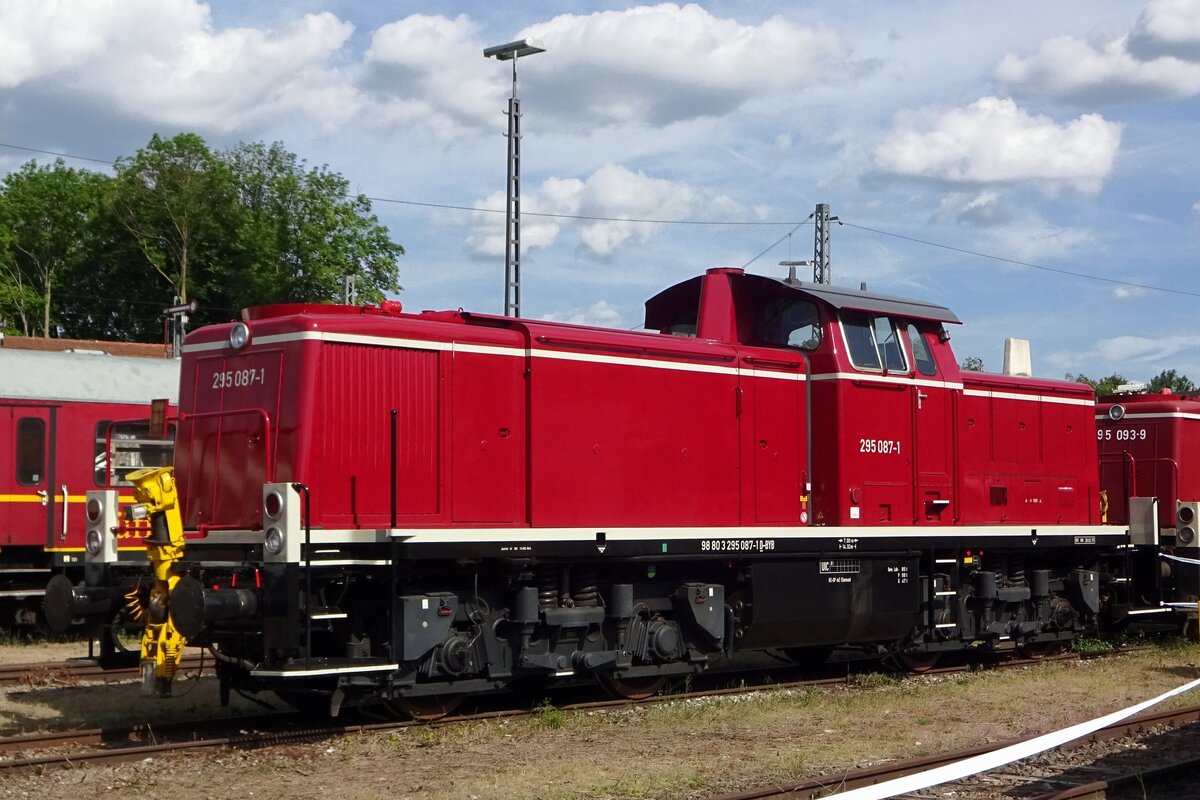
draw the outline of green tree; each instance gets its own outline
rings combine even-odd
[[[47,332],[60,323],[69,336],[158,341],[163,335],[162,311],[177,296],[201,304],[192,325],[228,320],[243,306],[267,303],[325,301],[341,298],[339,278],[354,275],[362,300],[378,300],[397,288],[397,258],[404,252],[374,215],[367,197],[350,194],[348,180],[325,166],[311,168],[281,144],[243,144],[224,152],[213,152],[199,135],[180,134],[168,139],[156,135],[132,156],[117,160],[114,178],[56,166],[39,168],[32,163],[5,178],[0,195],[0,315],[13,329]],[[57,290],[69,275],[71,292]]]
[[[1149,393],[1159,393],[1165,388],[1176,394],[1186,394],[1196,391],[1197,387],[1186,375],[1179,374],[1173,369],[1167,369],[1152,378],[1147,388]]]
[[[260,143],[242,144],[221,155],[231,172],[242,214],[237,241],[237,254],[212,275],[210,297],[227,294],[226,304],[250,305],[277,302],[326,301],[340,297],[340,277],[358,277],[357,288],[362,300],[378,301],[397,288],[397,258],[404,252],[372,213],[370,202],[363,194],[351,195],[348,180],[324,166],[311,168],[277,141],[269,146]]]
[[[24,334],[38,333],[48,337],[55,317],[56,291],[89,263],[92,253],[91,231],[102,207],[110,179],[100,174],[68,168],[60,158],[50,165],[41,166],[32,161],[6,176],[0,189],[0,262],[0,315],[12,314]]]
[[[1094,380],[1083,374],[1069,374],[1064,375],[1067,380],[1086,384],[1092,387],[1097,398],[1114,394],[1119,386],[1130,382],[1124,376],[1114,373],[1102,379]]]
[[[966,356],[959,367],[964,371],[981,372],[984,370],[984,363],[981,357],[975,356]]]
[[[179,134],[169,140],[156,135],[132,157],[119,159],[116,164],[117,189],[112,207],[113,217],[128,235],[135,249],[172,294],[187,302],[206,271],[215,267],[218,258],[228,254],[230,244],[235,238],[241,215],[231,175],[227,165],[196,134]],[[169,295],[163,303],[168,304],[172,299]]]

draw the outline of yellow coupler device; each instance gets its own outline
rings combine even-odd
[[[168,613],[170,596],[180,578],[174,571],[174,566],[184,555],[183,528],[172,467],[132,471],[127,478],[133,485],[135,503],[126,510],[133,519],[150,519],[152,532],[145,541],[147,554],[151,563],[155,580],[144,615],[145,626],[141,644],[142,696],[171,697],[172,683],[187,640],[175,628]]]

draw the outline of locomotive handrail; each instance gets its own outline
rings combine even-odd
[[[177,422],[181,425],[192,420],[249,414],[256,414],[261,417],[264,429],[265,474],[266,482],[275,482],[275,465],[273,455],[273,444],[271,434],[271,423],[270,416],[266,410],[261,408],[245,408],[241,409],[226,409],[217,411],[189,413],[180,411]]]
[[[1129,451],[1124,451],[1118,456],[1114,454],[1101,454],[1099,458],[1101,463],[1107,462],[1112,463],[1119,459],[1123,464],[1126,460],[1130,461],[1132,482],[1129,489],[1131,496],[1137,496],[1136,477],[1136,467],[1139,462]],[[1174,485],[1178,486],[1179,465],[1175,459],[1168,457],[1143,458],[1140,463],[1166,463],[1172,468]]]
[[[305,669],[311,669],[312,641],[312,624],[313,618],[312,601],[311,534],[311,492],[308,485],[300,482],[293,482],[292,487],[295,491],[304,493],[304,520],[305,542],[304,552],[305,570],[305,616],[306,620]]]

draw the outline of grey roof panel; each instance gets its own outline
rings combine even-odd
[[[780,279],[764,278],[792,290],[805,293],[817,298],[839,309],[861,310],[909,318],[962,324],[960,319],[947,308],[930,302],[903,297],[859,291],[831,285],[800,282],[793,284]]]
[[[172,404],[177,404],[180,372],[179,360],[166,358],[116,356],[97,352],[48,352],[0,348],[0,399],[36,399],[72,401],[147,403],[154,398],[169,398]]]

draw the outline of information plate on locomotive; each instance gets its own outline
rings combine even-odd
[[[701,551],[717,552],[749,552],[753,553],[773,551],[775,547],[775,540],[771,539],[713,539],[711,540],[701,540],[700,545]]]

